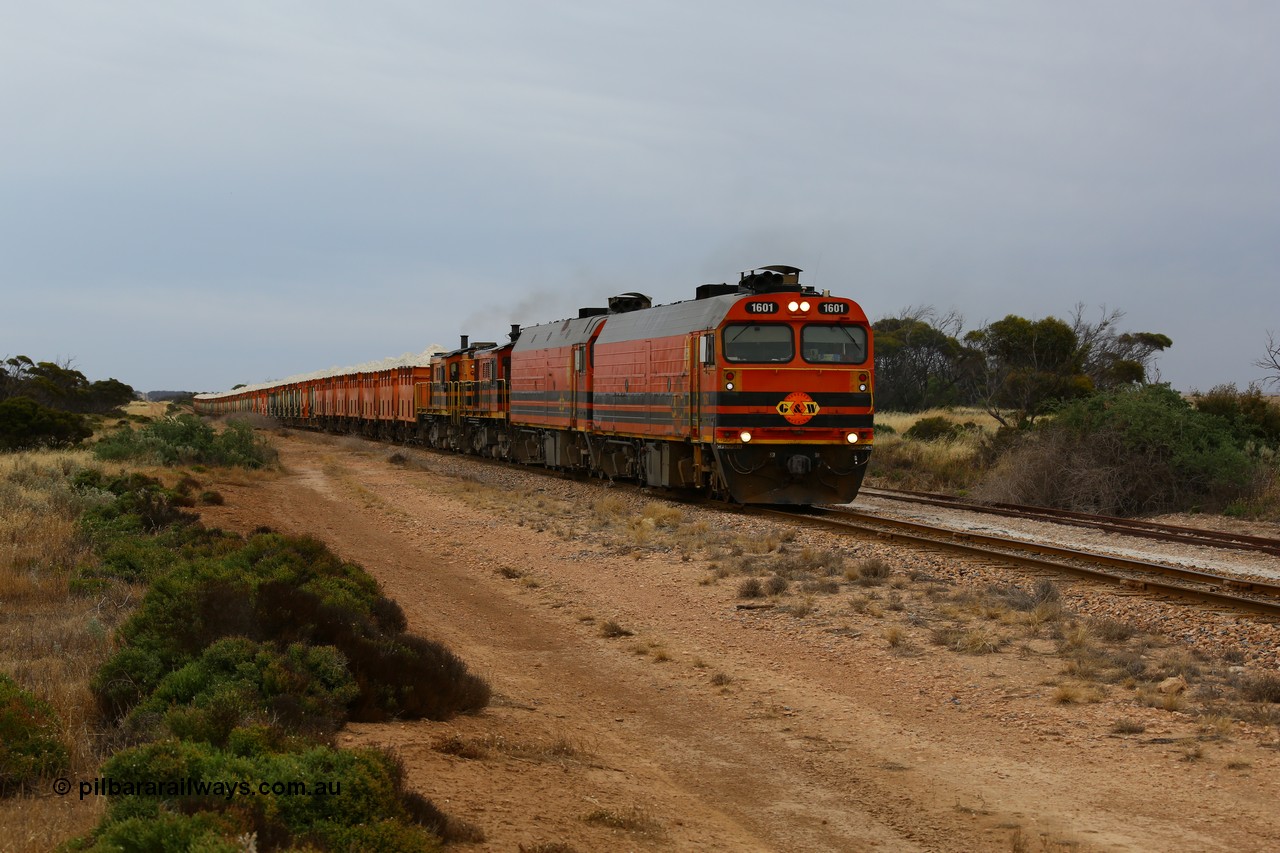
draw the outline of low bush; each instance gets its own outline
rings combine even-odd
[[[194,415],[183,414],[146,425],[136,430],[126,427],[114,431],[94,445],[93,450],[98,458],[106,460],[134,460],[165,466],[194,464],[256,468],[274,464],[277,456],[266,440],[255,435],[251,426],[243,420],[229,420],[220,433]]]
[[[0,796],[5,796],[34,786],[42,779],[65,772],[69,766],[69,753],[59,734],[61,726],[50,706],[19,687],[9,676],[0,673]]]
[[[130,713],[126,726],[136,738],[157,739],[167,734],[189,741],[201,741],[224,747],[234,729],[258,726],[271,732],[274,743],[293,733],[327,739],[347,718],[347,706],[359,692],[342,656],[334,647],[292,644],[282,651],[270,644],[260,644],[241,637],[223,639],[208,647],[196,660],[162,678],[156,689]]]
[[[1215,416],[1228,423],[1242,440],[1257,440],[1272,446],[1280,445],[1280,407],[1268,400],[1255,385],[1242,392],[1233,384],[1214,386],[1208,393],[1196,395],[1192,400],[1196,411]]]
[[[138,473],[109,477],[97,469],[87,468],[77,473],[72,480],[75,488],[83,492],[93,492],[111,497],[84,513],[81,520],[82,526],[101,543],[121,536],[132,538],[141,533],[151,534],[181,522],[194,522],[196,517],[181,511],[181,494],[166,488],[159,480]]]
[[[374,750],[336,750],[324,746],[288,753],[243,755],[204,744],[169,740],[119,752],[105,763],[100,774],[120,790],[110,795],[106,815],[93,835],[70,848],[92,852],[125,849],[181,849],[226,850],[243,849],[243,837],[254,837],[259,849],[438,851],[440,833],[449,821],[431,802],[405,789],[403,766],[385,754]],[[288,785],[306,785],[288,794]]]
[[[1270,703],[1280,703],[1280,675],[1273,673],[1261,673],[1244,678],[1240,684],[1240,691],[1244,698],[1250,701]]]
[[[904,434],[904,438],[920,441],[931,441],[951,439],[963,432],[963,428],[941,415],[922,418],[912,425]]]
[[[378,720],[397,715],[441,719],[482,708],[489,699],[489,686],[441,644],[405,633],[405,620],[399,606],[381,595],[376,581],[355,564],[344,562],[315,539],[261,533],[219,559],[194,559],[154,579],[138,610],[118,631],[125,645],[102,669],[93,685],[104,713],[121,718],[159,685],[164,676],[195,660],[207,646],[225,637],[238,636],[283,647],[295,643],[335,646],[345,657],[359,690],[350,707],[353,720]]]
[[[854,581],[863,586],[873,586],[882,584],[892,573],[892,569],[888,562],[878,557],[870,557],[862,560],[846,571],[845,575],[848,580]]]
[[[977,492],[982,499],[1042,505],[1110,514],[1130,515],[1227,505],[1247,490],[1253,467],[1236,433],[1224,418],[1196,410],[1166,385],[1150,385],[1102,393],[1064,405],[1055,417],[1018,438],[990,472]]]

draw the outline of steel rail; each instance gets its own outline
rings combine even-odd
[[[919,523],[883,518],[847,508],[820,507],[807,510],[770,508],[753,508],[749,511],[783,517],[792,522],[803,521],[927,547],[938,547],[988,559],[1008,562],[1027,567],[1071,574],[1156,594],[1192,600],[1273,617],[1280,617],[1280,586],[1272,584],[1176,567],[998,537],[978,535]],[[1124,569],[1139,576],[1123,575],[1060,560],[1050,560],[1047,555]],[[1151,578],[1153,573],[1203,585],[1198,588]],[[1253,598],[1222,592],[1223,588],[1237,589],[1266,597]]]
[[[1260,552],[1280,556],[1280,540],[1269,538],[1109,516],[1096,515],[1052,508],[1001,503],[981,504],[946,495],[905,490],[880,489],[864,487],[859,494],[898,501],[955,508],[1007,517],[1032,519],[1097,529],[1110,532],[1176,542],[1184,544]]]

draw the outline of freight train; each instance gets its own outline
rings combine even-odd
[[[284,425],[356,434],[673,489],[692,489],[738,503],[802,505],[849,502],[861,485],[873,444],[873,343],[870,325],[858,303],[800,283],[798,267],[774,265],[743,272],[738,283],[697,286],[694,299],[656,306],[642,293],[628,293],[608,299],[608,307],[581,309],[576,318],[511,329],[510,341],[470,343],[464,335],[458,348],[415,363],[294,379],[195,397],[196,411],[210,415],[252,412],[278,419]]]

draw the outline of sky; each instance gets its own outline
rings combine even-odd
[[[1174,343],[1157,361],[1158,377],[1182,391],[1260,379],[1268,332],[1280,332],[1280,3],[1224,0],[931,0],[744,0],[368,2],[0,1],[0,355],[71,361],[92,379],[115,377],[141,390],[218,390],[470,340],[504,340],[509,327],[563,319],[614,294],[640,290],[661,304],[693,297],[694,287],[770,263],[802,267],[802,281],[858,301],[873,320],[923,306],[960,313],[968,330],[1014,313],[1029,318],[1123,310],[1122,330],[1164,332]]]

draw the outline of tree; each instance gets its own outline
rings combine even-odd
[[[123,407],[133,400],[136,395],[134,389],[130,386],[113,378],[95,381],[89,384],[83,397],[82,411],[94,413],[105,413]]]
[[[1015,315],[1008,315],[1003,319],[966,334],[965,339],[971,348],[967,383],[975,399],[1002,425],[1024,428],[1058,402],[1088,395],[1093,391],[1093,383],[1083,369],[1084,358],[1075,331],[1062,320],[1052,317],[1031,321]]]
[[[1280,343],[1272,332],[1268,332],[1265,356],[1253,364],[1271,374],[1262,381],[1268,384],[1280,386]]]
[[[113,378],[92,382],[68,360],[61,362],[35,361],[24,355],[5,359],[0,376],[0,400],[21,396],[30,398],[43,407],[76,413],[105,413],[121,407],[134,398],[135,394],[133,387]]]
[[[45,407],[28,397],[18,396],[0,401],[0,449],[5,451],[41,447],[58,447],[76,444],[92,435],[82,416]]]
[[[1150,332],[1118,333],[1116,327],[1125,314],[1117,309],[1108,312],[1103,306],[1099,321],[1091,323],[1084,320],[1084,303],[1077,303],[1072,318],[1072,329],[1076,336],[1081,358],[1081,368],[1097,389],[1104,390],[1147,382],[1155,355],[1172,345],[1172,340],[1166,335]]]
[[[937,320],[931,308],[909,308],[897,317],[880,319],[873,326],[876,337],[875,365],[876,369],[877,408],[881,410],[912,412],[957,403],[959,374],[958,361],[963,348],[953,335],[959,327],[959,318],[949,314]]]
[[[36,365],[30,358],[24,355],[19,355],[5,359],[3,369],[0,373],[0,400],[19,395],[30,370]]]

